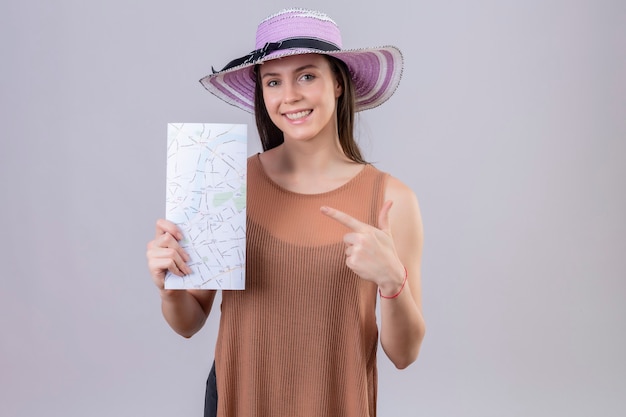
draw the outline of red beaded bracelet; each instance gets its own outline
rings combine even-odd
[[[406,268],[406,267],[403,266],[405,271],[405,276],[401,287],[397,293],[391,296],[384,296],[379,287],[379,294],[381,298],[388,299],[393,299],[399,296],[399,295],[403,290],[407,281],[408,277],[408,272]]]

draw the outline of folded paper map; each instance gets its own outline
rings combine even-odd
[[[187,264],[194,273],[181,278],[168,271],[165,278],[165,289],[244,289],[245,283],[246,206],[247,126],[235,124],[181,123],[169,123],[167,135],[167,173],[166,218],[179,226],[184,236],[180,243],[191,259]]]

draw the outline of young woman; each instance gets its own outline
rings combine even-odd
[[[376,415],[378,329],[375,310],[379,299],[381,319],[380,341],[386,355],[401,370],[416,360],[425,332],[420,289],[420,268],[422,245],[422,223],[415,193],[397,179],[364,162],[353,136],[354,112],[378,106],[391,97],[401,77],[402,56],[395,47],[342,50],[339,30],[334,22],[322,13],[292,8],[266,18],[258,27],[256,50],[201,80],[206,89],[225,101],[255,114],[264,152],[248,158],[246,290],[223,292],[215,361],[219,417],[274,416],[336,416],[359,417]],[[180,231],[172,222],[157,220],[155,239],[148,244],[148,266],[161,295],[163,315],[173,329],[188,338],[202,328],[212,308],[215,291],[165,291],[164,276],[167,269],[176,275],[190,274],[187,254],[179,247]]]

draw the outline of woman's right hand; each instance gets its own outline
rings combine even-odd
[[[155,284],[160,290],[164,290],[164,281],[167,270],[178,276],[190,275],[192,271],[186,263],[190,259],[188,254],[182,249],[179,243],[183,236],[179,228],[173,223],[164,219],[159,219],[156,223],[156,234],[154,239],[147,244],[147,250],[148,268]]]

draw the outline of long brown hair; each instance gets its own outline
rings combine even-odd
[[[345,155],[350,159],[358,163],[366,163],[362,156],[354,137],[355,101],[354,84],[347,66],[343,61],[327,55],[323,55],[329,61],[331,69],[336,75],[339,82],[342,88],[342,93],[337,102],[337,119],[338,133],[340,144]],[[254,104],[255,106],[255,117],[258,131],[264,152],[278,146],[284,142],[284,137],[283,133],[272,121],[265,106],[262,89],[259,66],[257,65],[254,70],[256,78]]]

